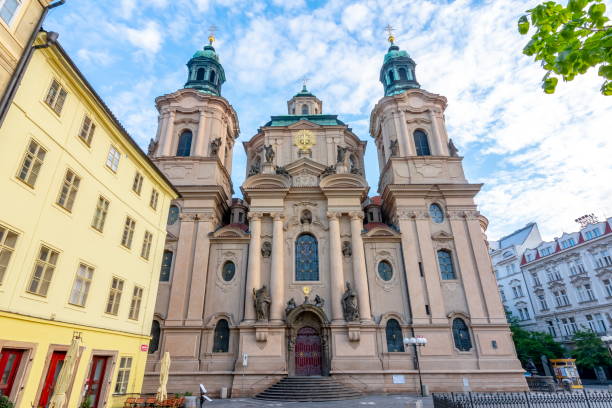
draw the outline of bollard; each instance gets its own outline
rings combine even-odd
[[[228,395],[228,388],[226,387],[222,387],[221,390],[220,398],[223,399],[227,399]]]

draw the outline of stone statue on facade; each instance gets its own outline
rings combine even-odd
[[[271,256],[272,250],[272,246],[270,242],[268,241],[264,241],[261,248],[261,253],[264,258],[267,258]]]
[[[359,312],[357,302],[357,295],[351,286],[350,282],[346,282],[346,290],[342,297],[342,303],[344,319],[348,322],[356,321],[359,320]]]
[[[150,139],[147,152],[148,156],[153,156],[157,148],[158,144],[158,142],[153,139]]]
[[[349,241],[344,241],[342,244],[342,253],[344,257],[348,257],[352,256],[352,249],[351,245]]]
[[[254,303],[257,319],[257,321],[263,321],[268,320],[269,316],[269,308],[271,303],[271,299],[266,285],[257,290],[253,289],[253,295]]]
[[[314,304],[316,307],[323,308],[323,307],[325,303],[324,299],[322,299],[318,294],[315,296],[314,303]]]
[[[274,159],[275,155],[275,153],[272,145],[264,145],[265,159],[267,164],[268,163],[272,163]]]
[[[287,303],[287,305],[285,309],[285,313],[288,315],[291,311],[297,307],[296,303],[293,297]]]
[[[359,175],[363,175],[362,170],[358,167],[352,167],[350,173],[353,174]]]
[[[221,138],[219,137],[214,139],[213,139],[210,144],[210,156],[212,157],[217,156],[221,145]]]
[[[303,224],[311,224],[312,222],[312,213],[308,210],[304,210],[300,218],[300,223]]]
[[[449,139],[448,145],[449,153],[451,157],[458,157],[458,150],[451,139]]]
[[[350,147],[346,146],[337,146],[337,163],[340,164],[344,164],[346,159],[346,155],[349,150],[350,152]]]
[[[336,174],[336,171],[335,166],[327,166],[321,174],[321,178],[323,178],[330,175]]]
[[[251,176],[259,174],[261,171],[261,160],[258,156],[254,161],[249,170],[249,172],[248,176]]]
[[[276,169],[276,174],[279,175],[287,177],[290,177],[290,175],[288,171],[283,167],[281,166],[277,166]]]
[[[397,141],[397,139],[390,141],[390,145],[391,157],[397,157],[399,153],[398,139]]]

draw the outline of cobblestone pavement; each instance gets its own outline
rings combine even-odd
[[[373,407],[396,408],[401,408],[414,407],[414,404],[408,404],[421,399],[414,396],[404,395],[374,395],[356,399],[328,402],[286,402],[264,401],[247,398],[243,398],[220,400],[214,400],[213,402],[204,404],[204,407],[245,408],[282,408],[286,407],[295,408],[299,407],[303,408],[364,408]],[[423,399],[423,408],[432,408],[433,405],[431,397]]]

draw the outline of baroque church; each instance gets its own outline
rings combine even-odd
[[[371,196],[364,175],[365,143],[337,115],[324,112],[323,102],[305,87],[287,102],[287,114],[274,116],[243,144],[247,157],[247,172],[240,200],[232,184],[232,156],[239,134],[238,115],[221,91],[226,78],[211,36],[210,44],[195,53],[188,63],[188,79],[181,90],[156,98],[159,120],[157,135],[149,146],[149,155],[182,195],[171,205],[144,389],[155,393],[162,354],[169,351],[172,360],[168,392],[197,392],[200,383],[216,396],[224,389],[233,397],[255,395],[286,377],[323,376],[367,392],[417,392],[420,375],[430,391],[525,390],[526,385],[511,337],[487,251],[486,236],[487,219],[478,212],[474,200],[482,185],[466,181],[460,155],[447,134],[444,116],[447,98],[421,89],[415,75],[415,61],[390,38],[390,47],[384,57],[379,79],[385,92],[371,112],[369,131],[377,150],[380,173],[377,196]],[[405,337],[426,338],[426,345],[418,347],[402,343]]]

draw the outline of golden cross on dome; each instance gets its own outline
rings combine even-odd
[[[213,25],[209,27],[209,31],[210,33],[208,39],[211,46],[214,41],[215,41],[215,33],[218,29],[218,27],[213,24]]]
[[[392,44],[394,43],[395,37],[393,36],[393,32],[395,29],[389,24],[387,24],[386,28],[385,26],[385,31],[387,31],[388,35],[388,41]]]

